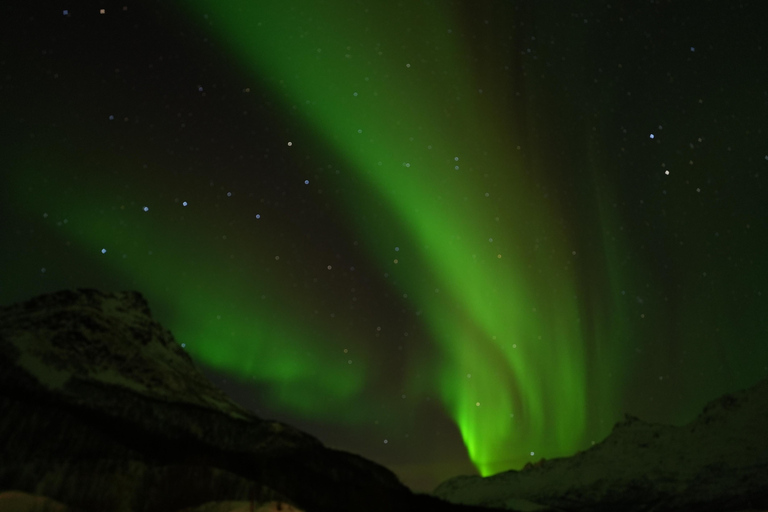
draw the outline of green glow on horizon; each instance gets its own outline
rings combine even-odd
[[[384,216],[390,229],[373,230],[363,221],[359,227],[368,230],[366,244],[372,257],[385,269],[424,317],[438,346],[437,381],[443,403],[458,425],[471,458],[483,476],[520,464],[526,452],[561,455],[579,448],[585,424],[587,382],[577,303],[566,240],[558,240],[550,206],[530,202],[531,186],[520,171],[521,161],[509,147],[511,137],[492,103],[487,103],[472,84],[472,64],[461,43],[445,29],[455,22],[440,7],[409,5],[414,31],[389,18],[388,3],[330,7],[308,2],[226,3],[195,1],[196,17],[204,17],[239,58],[245,69],[271,84],[276,95],[297,112],[345,159],[375,194],[387,200],[383,210],[367,197],[346,197],[357,218]],[[401,230],[418,245],[393,254]],[[490,141],[478,136],[491,133]],[[411,381],[411,390],[422,387]]]

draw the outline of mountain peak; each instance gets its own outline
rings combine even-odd
[[[263,510],[359,511],[481,510],[454,505],[430,496],[412,494],[390,470],[356,455],[328,448],[314,437],[284,423],[260,418],[238,406],[204,376],[170,332],[152,318],[145,298],[138,292],[107,293],[82,288],[45,295],[0,310],[0,509],[10,503],[49,504],[51,510],[94,512],[110,511],[131,512],[188,512],[248,510],[261,505]]]
[[[65,393],[85,384],[98,384],[128,389],[152,399],[175,401],[215,409],[236,418],[244,419],[253,415],[232,401],[199,371],[188,354],[176,341],[171,333],[152,318],[146,299],[139,292],[131,291],[108,293],[90,289],[62,291],[38,297],[0,310],[0,328],[17,351],[17,363],[47,388]]]

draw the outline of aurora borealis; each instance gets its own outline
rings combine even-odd
[[[626,411],[651,421],[686,423],[711,397],[752,384],[768,374],[766,185],[768,97],[768,45],[754,8],[705,2],[692,10],[665,1],[625,7],[590,1],[557,8],[532,2],[429,2],[195,1],[176,4],[126,1],[93,8],[2,7],[9,28],[3,36],[2,246],[0,297],[4,304],[67,287],[140,290],[160,320],[224,390],[258,414],[294,424],[328,444],[387,465],[415,490],[426,490],[457,473],[489,474],[584,449],[605,436]]]

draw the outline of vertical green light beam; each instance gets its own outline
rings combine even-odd
[[[567,241],[557,233],[550,205],[532,200],[533,190],[523,177],[520,161],[502,132],[505,125],[491,100],[485,100],[473,85],[471,62],[451,20],[440,8],[419,3],[396,7],[384,2],[318,4],[310,1],[225,2],[193,1],[195,19],[206,19],[250,71],[271,85],[276,96],[301,114],[320,136],[349,162],[375,193],[388,201],[381,212],[368,197],[348,197],[349,207],[360,218],[386,217],[393,230],[369,232],[366,246],[382,267],[387,269],[423,313],[439,346],[438,383],[444,403],[459,426],[471,458],[483,475],[507,468],[528,452],[558,454],[577,448],[585,422],[586,381],[577,306]],[[397,256],[392,252],[400,227],[419,245],[405,248]],[[494,92],[490,83],[485,97]],[[360,229],[371,228],[361,220]]]

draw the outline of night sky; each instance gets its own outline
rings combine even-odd
[[[768,49],[764,2],[664,1],[621,2],[217,0],[121,2],[3,2],[0,25],[0,301],[7,304],[64,288],[141,291],[158,319],[216,383],[260,416],[293,424],[335,448],[351,451],[389,467],[410,487],[424,492],[455,474],[488,474],[574,453],[602,440],[626,412],[650,421],[680,424],[691,420],[709,399],[768,377]]]

